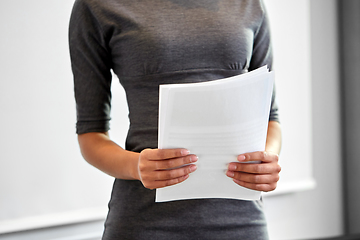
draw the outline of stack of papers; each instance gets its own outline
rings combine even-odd
[[[261,192],[244,188],[234,183],[232,179],[226,176],[227,167],[230,162],[237,162],[237,156],[243,153],[265,150],[268,123],[274,79],[274,74],[265,67],[243,74],[223,79],[199,83],[160,85],[159,112],[159,132],[158,149],[183,148],[189,149],[190,153],[198,156],[197,169],[188,179],[181,183],[156,190],[156,202],[190,199],[209,198],[224,198],[248,200],[259,200]]]

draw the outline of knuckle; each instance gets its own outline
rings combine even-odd
[[[140,172],[141,172],[145,171],[146,167],[146,166],[143,162],[139,162],[138,164],[138,168]]]
[[[174,160],[170,160],[165,162],[165,167],[168,169],[177,167],[176,166],[176,162]]]
[[[246,164],[236,164],[236,171],[243,172],[245,171]]]
[[[172,181],[170,180],[166,180],[164,183],[164,187],[173,185]]]
[[[262,179],[260,175],[254,175],[253,178],[253,182],[256,183],[261,183],[261,179]]]
[[[143,150],[142,150],[140,154],[146,157],[147,156],[151,153],[151,149],[147,148]]]
[[[159,161],[155,161],[155,168],[158,170],[166,169],[170,167],[167,165],[170,165],[166,162]]]
[[[171,169],[176,167],[176,162],[173,160],[168,160],[164,161],[158,161],[157,164],[158,169]]]
[[[263,172],[264,168],[263,165],[259,164],[258,164],[254,166],[254,170],[256,173],[260,173]]]
[[[154,175],[154,180],[163,180],[164,179],[164,175],[163,171],[156,171]],[[165,177],[166,179],[166,176]]]
[[[166,154],[165,150],[158,150],[157,153],[157,158],[160,159],[165,159],[166,155]]]
[[[171,179],[175,178],[176,175],[174,170],[170,170],[172,171],[167,171],[165,175],[167,179]]]
[[[183,160],[179,159],[171,159],[173,160],[169,161],[169,168],[177,168],[182,166],[183,164],[184,166]]]
[[[169,186],[179,183],[177,182],[181,182],[177,179],[172,179],[170,180],[166,180],[164,184],[165,186]]]
[[[155,161],[154,164],[155,164],[155,168],[156,170],[163,169],[163,165],[165,165],[163,163],[159,161]]]

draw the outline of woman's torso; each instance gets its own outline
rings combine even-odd
[[[126,150],[141,152],[143,148],[157,148],[158,86],[165,83],[183,83],[208,81],[240,74],[267,64],[271,66],[271,55],[267,30],[267,26],[263,27],[265,13],[261,1],[220,0],[79,0],[77,4],[88,11],[89,22],[98,26],[103,36],[102,40],[111,60],[108,67],[114,70],[126,92],[129,109],[130,127],[126,142]],[[116,179],[114,185],[103,239],[267,239],[266,224],[260,202],[222,199],[188,200],[160,203],[155,203],[155,190],[145,189],[139,181],[129,181]],[[254,45],[255,39],[260,34],[265,42],[256,49]],[[260,54],[254,55],[255,50]]]

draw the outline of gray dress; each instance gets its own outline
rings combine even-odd
[[[109,130],[111,99],[111,69],[115,72],[125,90],[129,108],[130,127],[126,141],[126,150],[139,152],[145,148],[157,148],[158,104],[158,84],[175,83],[184,83],[208,81],[244,73],[265,65],[272,66],[272,55],[269,30],[265,8],[261,1],[223,0],[76,0],[70,22],[69,37],[77,110],[77,133],[96,132],[104,132]],[[103,239],[267,239],[266,223],[260,201],[247,201],[224,199],[208,199],[186,200],[162,203],[155,203],[155,191],[144,188],[140,181],[115,179]],[[274,91],[269,120],[278,121],[278,114]]]

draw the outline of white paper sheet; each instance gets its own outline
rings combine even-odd
[[[181,183],[156,190],[156,202],[202,198],[226,198],[248,200],[256,200],[260,198],[261,192],[243,188],[236,184],[225,174],[229,163],[237,161],[237,155],[248,152],[263,151],[265,147],[268,122],[273,85],[274,77],[273,72],[269,72],[265,66],[254,71],[233,77],[201,83],[160,85],[159,115],[159,132],[158,145],[159,149],[178,148],[186,148],[193,154],[198,155],[197,169],[188,179]]]

